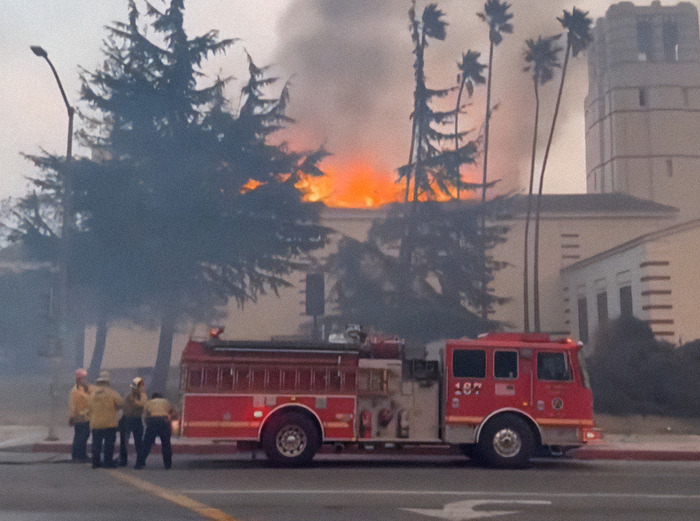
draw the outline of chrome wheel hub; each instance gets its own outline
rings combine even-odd
[[[516,456],[522,450],[522,440],[518,432],[509,428],[500,429],[494,436],[493,441],[493,446],[496,453],[501,457],[508,458]]]
[[[280,454],[287,457],[293,457],[297,456],[303,452],[307,445],[307,439],[306,434],[303,429],[296,425],[287,425],[278,432],[276,439],[276,445]]]

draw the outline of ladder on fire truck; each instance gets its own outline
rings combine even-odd
[[[181,389],[186,392],[238,393],[342,394],[354,393],[357,385],[357,360],[360,347],[354,344],[337,344],[317,343],[216,341],[208,344],[216,358],[214,362],[188,363],[182,375]]]

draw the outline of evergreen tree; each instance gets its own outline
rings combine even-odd
[[[331,294],[338,308],[338,314],[327,320],[371,326],[386,333],[397,334],[414,343],[422,343],[444,338],[468,336],[473,337],[498,325],[493,322],[485,322],[473,310],[502,303],[506,300],[481,290],[482,278],[490,281],[505,264],[490,257],[484,258],[484,253],[504,240],[505,227],[490,226],[485,237],[480,234],[481,205],[454,201],[445,203],[423,202],[417,205],[418,223],[414,231],[412,262],[408,269],[392,251],[402,239],[401,233],[404,216],[404,205],[392,206],[386,218],[375,221],[365,243],[347,237],[341,240],[337,254],[332,257],[332,268],[335,278]],[[489,213],[498,213],[502,200],[487,203]]]
[[[64,157],[51,155],[36,156],[24,155],[41,170],[37,175],[28,179],[34,186],[31,192],[15,200],[5,201],[7,207],[2,224],[9,242],[22,244],[29,258],[52,262],[56,265],[61,254],[63,235],[67,228],[62,225],[65,214],[65,178],[69,168],[71,173],[85,167],[85,160],[66,162]],[[71,248],[67,250],[66,269],[67,294],[65,302],[56,302],[55,297],[51,298],[46,313],[52,325],[51,335],[42,341],[44,352],[65,357],[71,366],[81,367],[84,360],[84,325],[91,308],[76,284],[77,275],[76,262],[79,258],[75,238],[71,238]],[[59,280],[50,280],[52,287],[60,286]],[[61,304],[68,304],[65,310]],[[74,216],[68,218],[75,222]]]
[[[411,140],[408,164],[399,168],[399,179],[405,179],[406,183],[405,201],[431,200],[438,194],[453,197],[455,188],[472,188],[462,183],[459,173],[459,168],[462,164],[473,163],[477,145],[472,141],[452,149],[446,148],[443,144],[454,141],[458,143],[464,132],[448,132],[442,127],[454,121],[459,110],[439,111],[433,109],[431,104],[437,99],[447,96],[453,89],[432,89],[427,87],[425,73],[425,51],[430,39],[445,40],[447,23],[443,19],[444,13],[434,4],[427,5],[420,18],[417,18],[414,0],[409,11],[411,37],[414,45],[414,76],[415,82]],[[410,195],[410,185],[413,180],[413,193]]]
[[[365,243],[346,238],[341,241],[338,252],[332,259],[332,270],[335,276],[333,296],[338,306],[338,316],[329,319],[360,323],[403,336],[409,341],[422,342],[453,336],[474,335],[494,327],[494,323],[473,313],[475,307],[488,309],[504,300],[485,289],[502,265],[487,254],[503,238],[504,228],[496,226],[484,228],[479,224],[486,214],[494,214],[501,201],[479,205],[454,201],[439,203],[433,200],[438,195],[453,197],[458,189],[473,189],[477,186],[461,182],[459,169],[462,164],[475,162],[477,146],[472,140],[460,146],[460,139],[465,135],[456,125],[454,133],[443,131],[442,126],[456,121],[460,109],[459,102],[454,110],[443,112],[433,110],[432,101],[448,94],[453,89],[435,90],[427,88],[425,81],[425,51],[429,38],[443,40],[446,35],[442,11],[434,4],[428,5],[418,19],[414,1],[408,15],[415,56],[414,69],[415,82],[412,137],[408,164],[399,169],[399,178],[406,181],[405,204],[392,206],[386,218],[376,220]],[[477,52],[464,54],[461,66],[460,88],[470,88],[483,80]],[[411,179],[413,183],[412,198],[409,190]],[[454,149],[443,145],[455,143]]]
[[[219,38],[216,30],[190,39],[183,27],[184,0],[170,0],[160,5],[147,3],[145,14],[130,0],[128,22],[111,24],[104,49],[105,65],[96,71],[82,71],[82,101],[87,104],[83,141],[92,148],[96,159],[74,173],[75,207],[78,214],[81,276],[98,290],[107,318],[124,317],[159,326],[160,332],[152,389],[162,391],[166,385],[173,335],[184,320],[210,320],[216,310],[232,298],[240,305],[257,299],[258,295],[290,285],[284,278],[299,266],[298,258],[325,244],[327,229],[317,225],[319,207],[303,203],[300,191],[295,187],[300,174],[321,175],[317,165],[326,153],[322,150],[303,153],[290,151],[286,144],[270,144],[270,135],[292,121],[284,114],[289,99],[286,85],[276,97],[264,95],[278,81],[249,57],[249,80],[242,90],[242,103],[237,111],[231,109],[224,93],[228,78],[207,79],[202,69],[209,56],[228,51],[235,40]]]

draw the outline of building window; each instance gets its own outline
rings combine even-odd
[[[651,22],[641,20],[637,22],[637,37],[638,59],[640,61],[651,61],[653,44],[652,36],[653,32]]]
[[[631,286],[624,286],[619,288],[620,300],[620,315],[624,317],[632,317],[633,314],[632,290]]]
[[[602,292],[597,294],[597,312],[599,327],[606,326],[608,319],[608,311],[607,292]]]
[[[673,163],[671,158],[667,158],[669,159],[666,159],[666,164],[667,176],[669,177],[673,177]]]
[[[664,53],[664,57],[665,61],[679,61],[678,25],[675,22],[667,21],[663,23],[662,34]]]
[[[585,297],[584,297],[578,298],[578,313],[579,335],[580,342],[587,343],[589,339],[588,332],[587,300]]]
[[[681,90],[682,98],[682,102],[684,107],[688,107],[689,105],[689,89],[687,88],[682,88]]]

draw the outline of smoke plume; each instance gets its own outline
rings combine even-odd
[[[293,80],[291,109],[301,131],[295,138],[307,146],[324,142],[340,165],[360,158],[395,181],[397,168],[407,162],[410,139],[413,81],[413,59],[408,17],[410,0],[295,0],[282,18],[279,29],[280,45],[274,60]],[[524,39],[556,34],[563,31],[556,17],[573,7],[568,1],[556,0],[540,3],[512,0],[514,33],[506,36],[495,52],[492,100],[498,107],[492,116],[489,157],[489,179],[501,179],[497,192],[522,189],[528,176],[534,112],[534,98],[530,74],[523,72]],[[587,88],[586,57],[570,60],[560,116],[548,168],[545,192],[577,192],[585,189],[583,107]],[[457,63],[468,48],[481,52],[482,64],[488,61],[488,32],[485,24],[475,14],[483,10],[483,1],[443,0],[437,2],[448,23],[446,41],[432,40],[426,54],[428,87],[444,88],[456,85]],[[559,79],[559,75],[541,89],[540,156],[548,132]],[[475,139],[483,123],[485,108],[485,85],[476,90],[465,117],[459,118],[466,128],[474,129],[470,137]],[[604,14],[606,3],[596,0],[577,7],[589,11],[593,19]],[[419,1],[417,6],[419,15],[427,2]],[[566,42],[563,36],[560,43],[563,48]],[[446,104],[455,103],[453,96]]]

